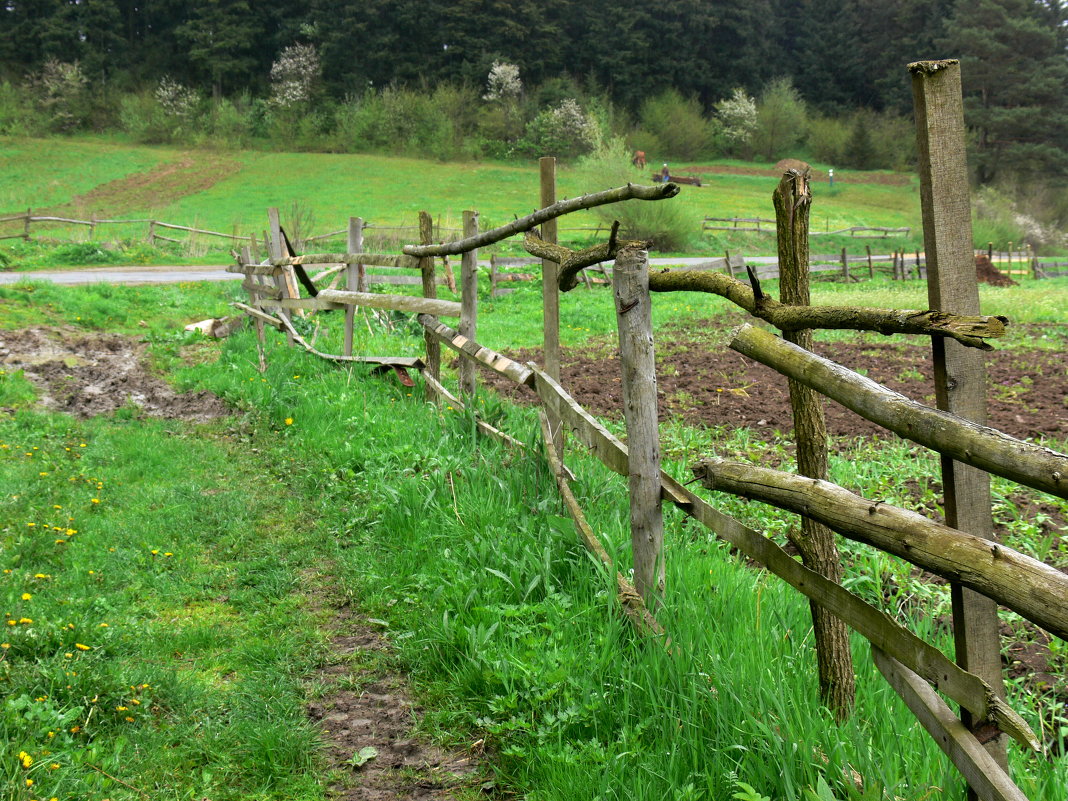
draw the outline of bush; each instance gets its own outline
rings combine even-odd
[[[4,81],[0,83],[0,135],[37,136],[49,130],[47,121],[40,112],[37,102],[25,89]]]
[[[524,138],[516,145],[515,152],[531,156],[555,156],[566,159],[589,153],[600,143],[601,133],[599,123],[584,111],[573,98],[567,98],[558,106],[543,110],[528,124]]]
[[[769,160],[797,156],[796,150],[805,137],[808,123],[807,107],[789,77],[781,77],[773,80],[766,85],[758,101],[758,124],[753,139],[755,152]]]
[[[658,201],[632,200],[595,208],[592,212],[605,223],[620,221],[620,236],[627,239],[649,240],[651,249],[665,251],[684,251],[700,226],[697,221],[689,218],[681,205],[669,199]],[[603,143],[592,153],[579,161],[578,168],[585,191],[594,192],[642,181],[643,174],[630,164],[631,152],[621,138],[612,138]]]
[[[656,155],[651,161],[671,159],[694,160],[711,155],[713,151],[713,141],[718,127],[704,117],[699,102],[694,98],[685,98],[676,89],[670,89],[644,102],[639,113],[640,129],[634,133],[634,141],[639,148]]]

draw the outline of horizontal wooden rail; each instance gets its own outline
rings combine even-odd
[[[736,461],[707,458],[693,467],[693,471],[706,488],[761,501],[817,520],[845,537],[873,546],[949,580],[968,587],[1004,605],[1064,640],[1068,638],[1068,576],[1048,565],[1008,547],[938,523],[919,514],[878,501],[866,499],[832,483]]]
[[[457,302],[404,295],[368,293],[340,290],[324,290],[319,291],[317,298],[329,303],[420,313],[432,314],[442,316],[459,317],[462,305]]]
[[[491,370],[519,384],[530,385],[533,377],[530,369],[493,350],[479,345],[453,329],[445,325],[429,314],[420,314],[417,319],[422,326],[444,344],[461,354],[472,359]]]
[[[1040,749],[1040,743],[1022,718],[994,693],[982,679],[962,669],[936,649],[903,627],[883,612],[868,604],[846,589],[804,566],[774,542],[713,507],[667,474],[661,473],[663,497],[727,542],[839,618],[869,641],[911,668],[981,720],[990,719],[1002,730],[1029,748]],[[544,403],[556,397],[563,424],[608,468],[622,475],[627,475],[628,457],[626,446],[604,428],[563,389],[535,365],[529,364],[534,376],[534,388]]]
[[[827,396],[866,418],[905,438],[964,463],[1062,498],[1068,498],[1068,455],[1012,437],[999,431],[916,402],[842,366],[783,340],[770,333],[746,324],[736,330],[729,347]]]
[[[872,647],[872,656],[876,666],[942,750],[950,759],[983,801],[1029,801],[1023,793],[954,713],[918,675],[876,647]]]

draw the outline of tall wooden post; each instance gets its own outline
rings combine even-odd
[[[841,250],[841,254],[842,276],[844,280],[848,282],[851,278],[849,270],[847,250],[844,246]]]
[[[809,221],[811,206],[808,170],[788,169],[773,194],[777,225],[781,300],[785,305],[810,306],[809,277]],[[840,722],[848,717],[854,703],[855,683],[847,628],[844,623],[814,602],[810,602],[815,637],[821,699]],[[798,470],[801,475],[826,480],[828,468],[827,435],[823,406],[819,393],[790,378],[788,383],[793,413]],[[842,570],[832,530],[815,521],[802,516],[800,532],[791,537],[806,566],[837,583],[841,582]],[[811,351],[813,340],[812,330],[784,332],[784,338]]]
[[[426,357],[426,367],[431,376],[436,380],[440,381],[440,343],[434,334],[427,330],[425,334]],[[427,298],[437,298],[436,281],[436,273],[433,257],[424,257],[419,260],[422,282],[423,296]],[[425,211],[419,211],[419,222],[420,244],[433,244],[433,221],[431,215]],[[437,395],[428,384],[426,388],[426,399],[436,401]]]
[[[663,537],[657,397],[647,254],[645,250],[625,248],[616,255],[613,284],[620,344],[622,389],[629,456],[629,487],[631,534],[634,568],[634,586],[650,609],[655,609],[662,601],[665,588],[665,566],[662,552]]]
[[[253,316],[253,321],[257,337],[257,344],[259,372],[263,373],[266,369],[264,321],[258,316]],[[253,263],[253,251],[249,246],[243,246],[240,252],[240,265],[245,266]],[[260,296],[250,288],[247,288],[250,305],[256,308],[260,308],[259,304]],[[251,284],[258,284],[258,277],[246,274],[244,283]]]
[[[868,263],[868,267],[869,279],[875,279],[875,274],[871,249],[871,245],[865,245]]]
[[[282,242],[279,211],[277,207],[268,207],[269,233],[267,240],[268,255],[271,260],[281,259],[285,255]],[[273,274],[276,287],[280,290],[282,298],[293,298],[297,296],[286,276],[284,268],[276,268]],[[292,321],[292,311],[279,307],[278,314],[288,320]],[[294,343],[292,333],[286,329],[287,342],[291,347]]]
[[[28,208],[25,216],[24,223],[23,239],[26,241],[30,241],[30,231],[32,212],[32,208]]]
[[[555,262],[542,259],[543,290],[543,344],[545,372],[560,384],[559,291],[558,282],[559,265]],[[540,160],[540,207],[544,208],[556,203],[556,158],[543,156]],[[550,427],[557,453],[563,457],[563,437],[557,403],[552,403],[547,409]],[[553,244],[557,243],[557,220],[553,219],[543,224],[541,234],[544,241]]]
[[[471,250],[463,253],[461,257],[461,315],[458,330],[461,335],[473,341],[477,338],[477,250]],[[460,362],[459,373],[461,395],[473,395],[476,388],[477,369],[475,364],[471,359],[462,358]],[[465,210],[463,214],[463,231],[462,235],[464,239],[477,235],[479,215],[477,211]]]
[[[980,305],[974,260],[959,61],[953,60],[910,63],[916,120],[925,250],[927,255],[929,304],[932,309],[962,314],[979,314]],[[981,677],[1004,698],[996,602],[954,583],[952,591],[956,659],[964,669]],[[986,422],[986,377],[983,351],[943,337],[932,337],[937,407],[981,424]],[[942,456],[941,460],[946,524],[976,536],[993,540],[989,474]],[[1005,740],[1000,736],[987,744],[987,750],[1003,768],[1007,763]],[[972,729],[981,723],[962,710],[962,721]],[[978,798],[973,790],[969,790],[969,799]]]
[[[348,224],[346,254],[354,255],[362,252],[363,232],[363,220],[358,217],[350,217]],[[346,268],[346,290],[366,292],[365,284],[364,267],[360,264],[348,264]],[[349,304],[345,311],[345,323],[344,332],[343,355],[352,356],[356,307]]]

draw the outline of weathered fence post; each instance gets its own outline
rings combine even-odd
[[[781,300],[785,305],[810,306],[809,279],[809,222],[811,203],[808,168],[803,171],[788,169],[773,194],[777,225]],[[855,682],[847,628],[843,622],[812,601],[810,605],[815,637],[821,699],[840,722],[847,718],[854,704]],[[823,406],[819,394],[791,378],[789,382],[799,474],[813,478],[826,480],[828,468],[827,435]],[[802,516],[800,533],[791,536],[806,566],[836,583],[841,583],[842,570],[832,530],[814,520]],[[782,334],[785,339],[803,348],[812,349],[813,331],[806,329]]]
[[[23,236],[24,240],[29,241],[30,239],[30,229],[32,212],[32,208],[28,208],[25,216]]]
[[[476,249],[462,253],[461,259],[461,315],[458,327],[459,333],[474,342],[477,338],[477,268],[478,258]],[[461,358],[459,369],[460,389],[461,397],[475,394],[477,373],[476,364],[471,360]],[[465,210],[463,214],[463,228],[462,235],[464,239],[477,235],[479,216],[477,211]]]
[[[850,275],[848,261],[847,249],[844,246],[841,250],[842,277],[846,282],[850,281],[851,276]]]
[[[252,319],[256,330],[259,372],[264,373],[266,369],[264,321],[259,317],[254,315]],[[243,267],[253,263],[253,251],[250,247],[246,246],[240,250],[240,262]],[[249,305],[259,309],[260,296],[248,285],[246,289],[249,297]],[[249,274],[245,274],[243,283],[252,284],[259,283],[259,278]]]
[[[634,566],[634,585],[648,607],[654,610],[661,604],[665,588],[665,565],[662,552],[663,536],[657,396],[647,253],[643,250],[624,248],[616,256],[613,283],[620,346],[623,402],[627,432],[631,536]]]
[[[560,384],[559,290],[558,281],[559,264],[543,258],[542,263],[543,302],[543,344],[545,372]],[[556,203],[556,158],[543,156],[540,160],[540,205],[543,209]],[[553,443],[557,453],[563,458],[564,446],[558,404],[552,403],[547,409]],[[557,219],[552,219],[542,224],[541,237],[546,243],[557,244]]]
[[[267,239],[268,256],[272,260],[282,259],[284,255],[278,207],[268,207],[268,216],[270,235]],[[275,286],[280,290],[282,298],[293,298],[297,296],[286,276],[283,268],[277,268],[273,274]],[[291,322],[293,314],[289,309],[279,308],[278,315]],[[287,327],[286,333],[288,345],[292,346],[295,342],[291,332]]]
[[[875,274],[871,249],[871,245],[865,245],[867,256],[868,265],[869,279],[875,279]]]
[[[149,223],[147,238],[147,241],[150,246],[154,246],[155,242],[155,234],[156,220],[150,220]],[[253,248],[253,252],[255,252],[255,248]]]
[[[979,314],[980,305],[974,259],[959,61],[947,60],[910,63],[916,117],[924,242],[928,260],[928,296],[931,309],[964,314]],[[954,633],[957,661],[964,669],[984,679],[1000,697],[1004,697],[996,603],[955,583],[952,587]],[[937,407],[981,424],[986,422],[986,378],[983,352],[943,337],[932,337]],[[989,474],[942,456],[941,462],[945,500],[945,516],[947,525],[986,539],[993,539]],[[999,737],[987,743],[987,749],[1002,768],[1008,764],[1004,739]],[[964,711],[962,720],[970,729],[980,724]],[[969,790],[969,799],[976,799],[975,790]]]
[[[435,380],[440,382],[440,343],[435,335],[428,330],[425,332],[426,360],[426,368],[428,372]],[[433,257],[428,256],[420,258],[419,262],[422,280],[423,296],[427,298],[437,298],[436,281],[436,271]],[[431,215],[425,211],[419,211],[419,226],[420,244],[427,245],[433,243],[433,221]],[[425,388],[427,400],[437,400],[437,395],[429,385]]]
[[[348,223],[346,253],[351,256],[362,252],[363,228],[363,219],[356,217],[350,217]],[[364,265],[348,263],[345,272],[346,290],[353,291],[366,292]],[[343,356],[352,357],[356,307],[350,304],[345,310],[345,319],[343,349]]]

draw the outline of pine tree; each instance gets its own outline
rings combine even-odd
[[[1036,0],[958,0],[941,44],[949,56],[960,56],[967,125],[975,132],[974,162],[979,180],[984,183],[1013,176],[1029,181],[1068,175],[1068,68],[1061,26],[1055,24],[1050,5]]]

